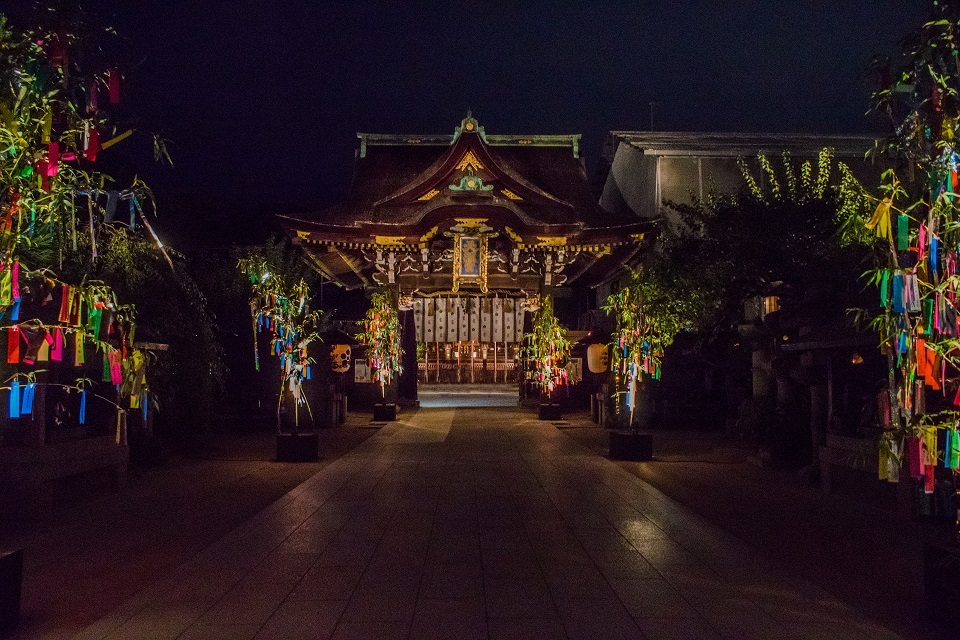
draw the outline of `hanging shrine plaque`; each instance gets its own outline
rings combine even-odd
[[[475,283],[479,285],[481,292],[487,292],[487,238],[483,235],[476,235],[456,234],[454,245],[454,266],[452,291],[457,292],[462,283]]]

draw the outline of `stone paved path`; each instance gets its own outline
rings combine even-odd
[[[589,452],[550,423],[531,420],[529,414],[506,408],[437,409],[425,409],[385,428],[175,571],[81,633],[82,640],[145,638],[218,639],[468,639],[717,638],[879,640],[897,636],[860,617],[818,588],[780,575],[749,549],[610,461]]]

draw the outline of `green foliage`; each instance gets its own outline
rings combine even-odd
[[[322,310],[310,311],[310,289],[301,271],[303,263],[291,258],[294,252],[277,241],[272,240],[262,248],[249,252],[237,262],[239,270],[250,279],[250,307],[254,328],[254,350],[256,366],[259,370],[259,359],[255,332],[265,330],[271,333],[271,352],[281,358],[280,385],[277,406],[278,429],[280,425],[280,412],[285,396],[292,397],[295,417],[294,427],[299,426],[299,406],[311,411],[303,386],[304,381],[311,378],[311,366],[315,361],[308,353],[309,345],[318,340],[325,316]]]
[[[17,263],[24,281],[47,280],[51,286],[66,284],[81,292],[86,308],[112,311],[126,329],[121,343],[101,342],[89,327],[82,329],[102,351],[131,356],[121,363],[126,376],[121,392],[126,393],[142,362],[142,354],[128,349],[134,339],[134,307],[142,320],[136,337],[169,344],[171,349],[151,364],[151,392],[159,396],[169,425],[180,434],[209,423],[222,385],[223,365],[212,318],[182,259],[174,264],[157,241],[105,221],[107,189],[114,188],[112,178],[96,168],[101,143],[129,135],[112,119],[105,89],[120,76],[118,70],[88,70],[77,63],[96,59],[100,34],[77,24],[71,29],[15,31],[0,14],[0,266],[5,274]],[[153,203],[153,193],[137,179],[119,192],[124,213],[129,207],[141,228],[148,225],[146,213]],[[20,324],[41,325],[40,318],[20,318]],[[0,310],[13,302],[0,296]]]
[[[663,230],[662,237],[642,271],[642,279],[653,282],[665,300],[683,300],[682,323],[709,337],[725,333],[741,320],[744,302],[777,289],[783,307],[803,312],[810,297],[817,297],[817,313],[842,318],[849,301],[861,294],[848,280],[849,273],[860,275],[866,251],[852,240],[861,231],[862,217],[870,203],[847,166],[834,162],[830,150],[820,152],[815,171],[810,162],[801,163],[798,174],[795,163],[785,154],[779,167],[762,155],[757,158],[764,177],[762,188],[745,161],[741,165],[747,189],[738,195],[714,195],[692,204],[667,203],[678,214],[678,223]]]
[[[531,332],[526,337],[526,354],[535,366],[535,381],[541,388],[549,393],[565,382],[566,371],[564,367],[570,351],[570,342],[566,337],[566,333],[554,314],[552,296],[546,295],[541,298],[539,307],[533,315]]]
[[[944,406],[933,393],[926,401],[925,386],[937,389],[945,385],[951,398],[960,377],[959,343],[954,316],[959,279],[955,267],[960,236],[960,215],[956,201],[960,140],[960,3],[935,1],[931,19],[904,40],[902,52],[896,59],[879,58],[874,62],[884,82],[874,97],[874,111],[889,122],[892,135],[877,142],[872,155],[892,159],[896,168],[885,172],[873,201],[873,214],[851,223],[851,237],[874,250],[874,267],[865,274],[867,282],[881,291],[872,307],[858,311],[860,317],[877,331],[889,364],[889,394],[892,410],[885,445],[889,454],[896,457],[905,437],[921,436],[930,428],[955,429],[960,412]],[[919,300],[913,305],[895,303],[895,288],[905,278],[917,278]],[[923,373],[931,360],[937,373]]]
[[[373,377],[381,385],[381,393],[385,396],[385,390],[395,375],[402,373],[402,363],[401,331],[396,294],[393,290],[375,291],[371,297],[371,303],[363,321],[359,322],[361,331],[356,334],[357,341],[366,346],[366,358],[373,372]]]
[[[603,309],[614,317],[616,328],[612,341],[613,351],[613,370],[626,384],[631,380],[639,380],[642,373],[659,380],[663,353],[681,331],[691,325],[695,318],[698,309],[694,298],[678,295],[678,281],[668,279],[669,275],[652,268],[648,270],[632,271],[627,284],[607,298]]]
[[[137,329],[137,340],[169,344],[169,350],[159,354],[150,365],[151,390],[157,395],[167,435],[181,442],[192,441],[207,432],[221,410],[220,406],[223,398],[225,367],[215,321],[209,310],[205,297],[191,275],[188,263],[177,255],[172,269],[152,241],[121,227],[108,227],[101,236],[100,261],[96,272],[103,280],[111,283],[117,295],[135,305],[140,319]]]

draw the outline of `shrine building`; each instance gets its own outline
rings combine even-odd
[[[325,278],[348,290],[393,286],[400,299],[405,371],[399,382],[400,399],[416,399],[416,382],[511,382],[528,318],[544,294],[553,296],[558,317],[567,327],[575,328],[578,317],[597,306],[597,288],[613,280],[638,259],[655,221],[639,219],[634,212],[605,212],[590,189],[577,135],[489,135],[469,113],[451,135],[360,134],[351,186],[343,202],[325,211],[280,218],[285,230],[305,248],[312,266]]]

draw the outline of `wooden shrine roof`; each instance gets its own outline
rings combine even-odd
[[[441,218],[495,215],[494,210],[502,210],[504,219],[514,218],[513,227],[541,233],[575,235],[579,232],[637,225],[636,216],[604,211],[589,188],[584,164],[579,154],[579,135],[535,136],[488,136],[469,115],[453,135],[437,136],[358,134],[360,145],[348,194],[340,204],[325,210],[283,217],[283,224],[292,231],[305,229],[325,235],[349,228],[366,227],[366,233],[418,236],[428,231]],[[481,187],[476,190],[456,188],[466,171],[480,179]]]

